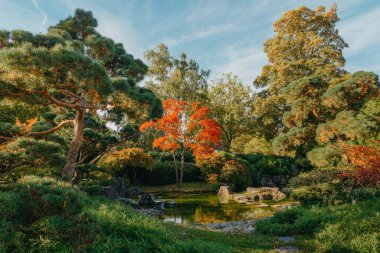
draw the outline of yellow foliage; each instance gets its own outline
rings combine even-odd
[[[151,168],[153,163],[153,159],[140,148],[126,148],[128,149],[123,149],[109,152],[102,157],[98,162],[98,166],[104,167],[114,172],[125,174],[129,170],[135,170],[145,168]]]

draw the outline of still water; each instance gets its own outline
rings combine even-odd
[[[270,207],[259,207],[254,205],[240,204],[234,202],[230,202],[227,204],[221,204],[216,194],[196,194],[176,194],[160,195],[166,201],[171,200],[175,200],[177,204],[172,207],[167,207],[161,217],[167,222],[173,222],[183,224],[204,224],[214,222],[224,222],[245,220],[249,220],[268,217],[273,215],[274,210]]]

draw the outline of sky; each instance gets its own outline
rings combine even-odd
[[[250,85],[267,61],[263,48],[263,43],[268,39],[274,36],[272,24],[286,11],[301,6],[306,6],[313,9],[320,5],[329,7],[337,3],[340,20],[337,25],[340,33],[350,47],[344,50],[346,60],[346,69],[351,72],[361,70],[372,71],[380,75],[380,0],[347,0],[325,1],[312,0],[306,1],[294,0],[178,0],[23,0],[0,0],[0,29],[23,29],[35,33],[46,32],[49,26],[54,24],[72,14],[76,8],[91,10],[98,21],[98,31],[102,34],[111,38],[117,42],[122,42],[127,51],[137,57],[143,59],[144,52],[162,42],[168,45],[171,54],[177,57],[182,52],[195,59],[203,69],[211,69],[211,79],[221,78],[223,73],[231,72],[239,77],[245,85]]]

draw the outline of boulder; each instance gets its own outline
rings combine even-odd
[[[278,186],[282,187],[286,185],[287,184],[287,180],[285,176],[277,175],[273,177],[273,183]]]
[[[234,194],[232,198],[235,201],[239,203],[244,204],[248,203],[249,201],[248,197],[243,194]]]
[[[272,180],[268,175],[268,177],[264,176],[265,177],[262,177],[260,181],[260,185],[263,187],[274,187],[275,185]]]
[[[231,187],[229,186],[221,186],[218,192],[218,195],[225,196],[230,196],[232,193]]]
[[[298,248],[294,246],[287,246],[285,247],[280,247],[276,249],[277,252],[282,253],[296,253],[300,252]]]
[[[153,205],[157,204],[155,203],[156,197],[150,194],[140,194],[139,197],[139,203],[138,201],[139,205],[145,206],[143,205]]]
[[[279,240],[285,243],[294,242],[295,240],[295,238],[290,236],[285,236],[281,237],[278,237]]]
[[[264,187],[258,188],[248,187],[246,191],[246,194],[251,198],[255,200],[256,195],[257,196],[260,196],[260,200],[275,200],[277,201],[286,198],[286,195],[280,191],[279,192],[279,188],[275,187]]]
[[[126,191],[124,178],[120,177],[117,177],[115,180],[114,186],[113,186],[119,197],[124,197]]]
[[[162,199],[155,199],[154,201],[155,205],[155,209],[163,210],[165,209],[164,206],[164,200]]]
[[[170,200],[165,203],[165,204],[169,206],[173,206],[177,203],[176,202],[175,200]]]
[[[106,198],[114,200],[115,199],[118,197],[118,193],[115,189],[114,187],[110,186],[104,186],[103,188],[102,186],[100,193],[101,191],[101,195],[105,196]]]

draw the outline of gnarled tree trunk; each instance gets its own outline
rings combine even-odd
[[[66,160],[66,164],[65,165],[62,176],[71,179],[73,179],[75,171],[75,167],[80,147],[83,141],[84,127],[84,122],[85,110],[86,102],[82,95],[81,100],[81,104],[82,108],[77,108],[76,118],[74,122],[74,136],[70,144],[69,149]]]

